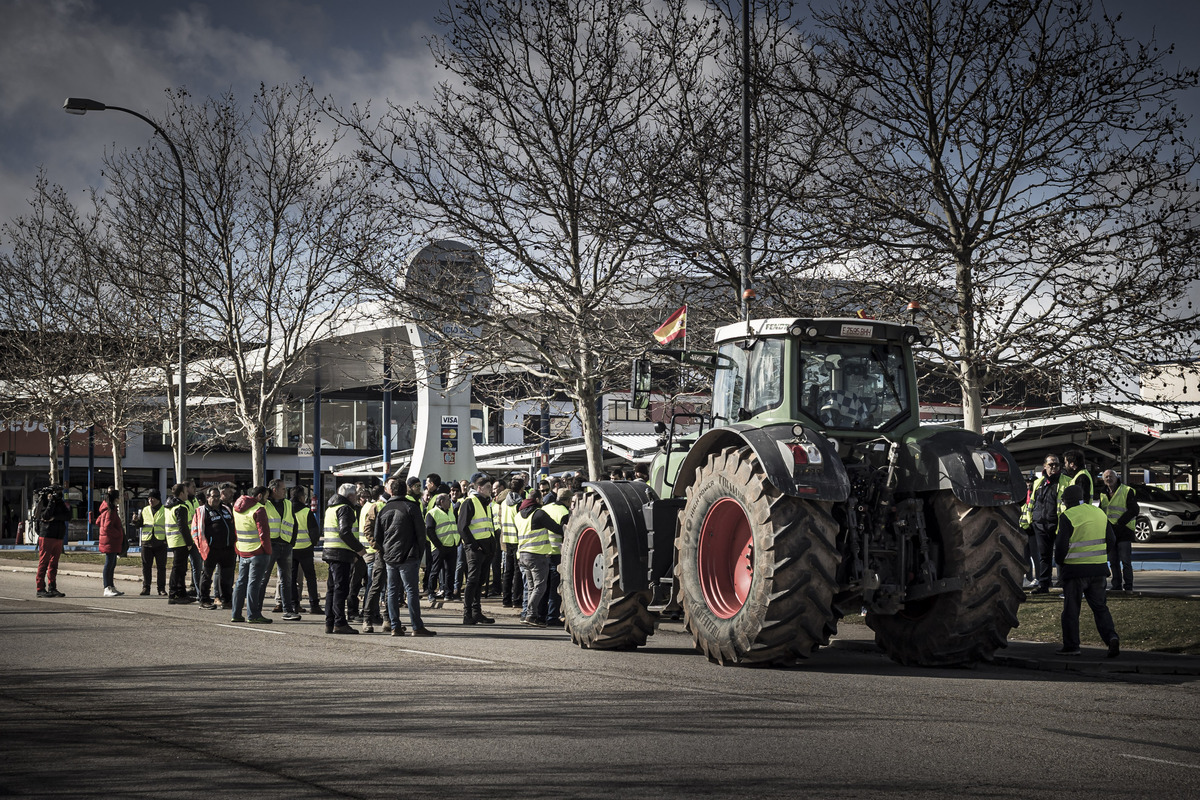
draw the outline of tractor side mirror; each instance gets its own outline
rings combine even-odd
[[[650,404],[651,384],[651,362],[647,359],[637,359],[633,362],[632,385],[632,397],[631,406],[635,409],[648,409]]]

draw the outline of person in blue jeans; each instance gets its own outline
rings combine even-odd
[[[266,486],[256,486],[235,502],[233,512],[236,537],[235,549],[239,558],[238,574],[233,593],[232,621],[267,625],[271,620],[262,615],[263,590],[269,575],[268,567],[271,555],[271,542],[269,520],[263,501],[267,491]],[[243,603],[248,605],[248,619],[242,617]]]
[[[437,634],[423,625],[420,610],[419,570],[426,539],[420,504],[405,494],[405,486],[399,479],[391,479],[386,487],[390,497],[378,514],[375,523],[375,545],[381,551],[389,579],[387,598],[389,613],[393,621],[392,636],[404,635],[405,629],[399,622],[399,594],[402,586],[406,596],[412,636],[432,636]]]

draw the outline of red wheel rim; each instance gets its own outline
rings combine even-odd
[[[599,535],[594,528],[588,527],[580,535],[574,551],[572,567],[572,583],[573,591],[580,609],[585,616],[591,616],[596,612],[600,604],[605,568],[601,543]]]
[[[734,616],[743,606],[748,596],[753,576],[752,535],[750,523],[742,506],[733,498],[722,498],[710,507],[701,528],[697,559],[701,590],[708,608],[719,618],[728,619]]]

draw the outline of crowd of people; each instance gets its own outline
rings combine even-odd
[[[529,487],[521,474],[498,480],[477,472],[470,480],[443,482],[439,475],[390,479],[384,484],[362,482],[340,484],[318,521],[306,486],[287,487],[281,478],[240,492],[232,482],[203,488],[198,495],[194,480],[173,485],[165,501],[157,489],[149,491],[147,504],[135,519],[141,546],[142,596],[154,589],[172,605],[198,603],[202,609],[231,611],[231,621],[270,625],[266,610],[269,577],[277,576],[275,612],[282,621],[300,621],[302,611],[324,617],[329,634],[385,633],[436,636],[422,621],[421,604],[440,609],[447,601],[463,602],[463,625],[491,624],[495,620],[482,612],[481,597],[498,596],[506,607],[521,607],[521,622],[535,627],[562,626],[558,571],[565,524],[583,479],[546,478]],[[62,597],[56,586],[57,565],[70,515],[60,493],[50,489],[39,507],[38,597]],[[114,490],[108,490],[98,512],[99,548],[106,560],[102,575],[104,596],[123,595],[114,585],[115,560],[129,551]],[[328,572],[323,606],[314,562],[318,543]],[[407,627],[399,616],[407,608]]]
[[[1098,633],[1108,647],[1110,658],[1119,655],[1119,640],[1106,598],[1107,591],[1133,591],[1132,544],[1139,509],[1135,490],[1110,469],[1103,471],[1098,488],[1080,450],[1068,450],[1061,456],[1052,453],[1045,457],[1042,470],[1033,481],[1021,514],[1020,526],[1027,535],[1029,563],[1026,587],[1033,595],[1050,593],[1056,568],[1064,602],[1061,620],[1064,643],[1060,655],[1080,654],[1079,617],[1084,598],[1092,611]]]

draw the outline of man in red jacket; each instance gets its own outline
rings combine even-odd
[[[271,543],[269,521],[263,501],[267,491],[266,486],[256,486],[235,502],[233,511],[236,540],[235,549],[239,557],[239,570],[233,593],[233,608],[232,621],[259,624],[268,624],[272,621],[262,615],[263,588],[269,576],[268,566],[271,553]],[[248,620],[241,615],[244,602],[248,607]]]

